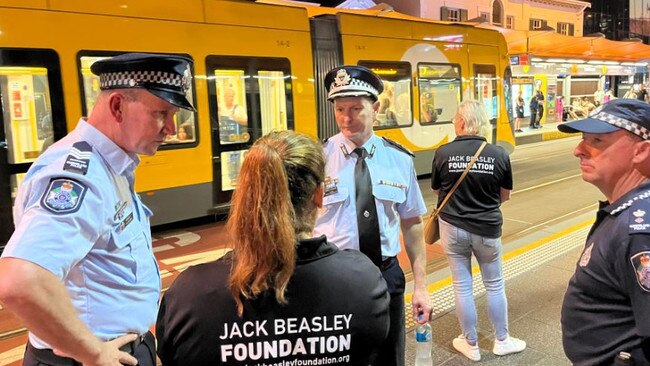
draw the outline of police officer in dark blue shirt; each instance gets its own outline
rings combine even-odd
[[[591,113],[588,118],[559,125],[558,129],[563,132],[582,132],[583,138],[574,151],[574,155],[579,158],[583,179],[595,185],[606,197],[607,201],[601,202],[595,222],[588,236],[585,247],[565,295],[561,316],[564,351],[574,365],[611,365],[621,352],[630,353],[636,365],[650,365],[650,234],[650,104],[632,99],[618,99],[605,104]]]
[[[152,248],[149,218],[152,214],[135,192],[135,170],[140,160],[138,154],[153,155],[166,137],[176,133],[174,115],[180,108],[194,110],[186,96],[190,83],[191,61],[183,57],[147,54],[126,54],[98,61],[91,66],[91,71],[99,76],[101,92],[89,117],[81,119],[74,130],[53,145],[32,164],[18,191],[14,211],[16,228],[0,260],[0,301],[26,325],[30,332],[23,365],[131,365],[152,366],[156,364],[153,334],[149,330],[155,321],[161,285],[159,272]]]

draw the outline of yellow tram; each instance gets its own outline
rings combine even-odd
[[[191,95],[198,112],[176,114],[177,134],[169,138],[154,157],[144,157],[137,171],[137,190],[154,213],[152,223],[156,225],[205,216],[226,210],[245,153],[255,139],[274,129],[293,129],[324,139],[338,132],[330,104],[326,101],[322,79],[328,70],[340,64],[359,64],[371,68],[383,78],[386,90],[380,97],[380,111],[375,122],[376,133],[394,140],[415,152],[418,174],[429,174],[434,148],[454,138],[451,120],[460,100],[470,98],[481,100],[491,115],[492,130],[484,132],[489,139],[511,151],[514,147],[511,110],[506,106],[510,89],[510,74],[505,40],[498,32],[461,24],[435,22],[379,10],[350,10],[223,0],[188,0],[181,2],[165,0],[0,0],[0,101],[0,247],[5,243],[13,230],[11,214],[14,194],[30,164],[52,143],[73,129],[81,116],[89,115],[98,91],[98,79],[90,73],[90,65],[98,59],[126,52],[171,53],[185,55],[195,60]]]

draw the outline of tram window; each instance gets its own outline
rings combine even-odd
[[[243,160],[247,151],[248,150],[237,150],[235,151],[231,151],[221,152],[220,155],[222,163],[221,169],[222,191],[234,190],[236,186],[238,177]]]
[[[231,144],[248,142],[250,138],[248,119],[248,109],[246,103],[246,85],[245,81],[246,77],[244,70],[214,70],[214,80],[216,86],[217,96],[217,110],[219,125],[220,144]]]
[[[247,148],[256,139],[274,130],[284,130],[293,128],[291,81],[290,65],[288,60],[283,58],[240,57],[236,56],[208,56],[206,62],[210,110],[213,138],[216,147],[212,153],[219,165],[214,168],[221,181],[220,192],[229,191],[235,188],[240,167]]]
[[[9,66],[0,68],[0,93],[2,97],[3,115],[7,147],[7,159],[9,164],[31,163],[48,147],[54,142],[54,132],[48,80],[48,69],[41,67],[18,67]]]
[[[285,75],[283,71],[266,71],[260,70],[257,75],[260,92],[260,107],[261,113],[262,133],[266,134],[274,130],[287,130],[287,98],[285,98],[286,92],[285,88],[287,85],[285,81],[289,75]]]
[[[497,82],[496,67],[493,65],[474,65],[474,71],[475,99],[483,103],[492,124],[496,124],[496,120],[498,113],[498,107]]]
[[[442,64],[420,63],[418,66],[419,106],[419,121],[423,125],[438,123],[451,123],[461,99],[461,72],[460,65],[456,64]]]
[[[402,127],[410,126],[413,122],[412,103],[411,80],[411,67],[409,63],[405,62],[360,61],[358,64],[370,69],[374,72],[382,79],[384,86],[384,91],[380,94],[378,99],[380,104],[374,125],[374,129]]]
[[[189,147],[196,146],[197,140],[197,131],[195,113],[180,108],[174,117],[176,134],[167,136],[161,147],[163,149],[173,147]],[[79,58],[80,71],[82,79],[83,99],[83,108],[85,116],[89,116],[92,111],[97,97],[100,91],[100,86],[99,77],[93,74],[90,69],[91,65],[98,60],[117,55],[113,54],[109,55],[104,52],[101,56],[93,55],[84,55]],[[193,92],[193,85],[187,92],[187,97],[190,101],[194,101]]]

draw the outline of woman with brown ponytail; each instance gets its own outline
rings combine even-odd
[[[192,267],[180,274],[162,299],[157,325],[158,353],[163,365],[245,365],[280,364],[297,360],[334,365],[369,365],[388,331],[388,295],[385,283],[377,267],[364,255],[357,251],[342,251],[322,237],[312,239],[311,235],[318,209],[322,207],[325,161],[320,144],[306,136],[292,131],[271,132],[259,139],[246,155],[232,200],[232,209],[227,226],[233,240],[233,250],[217,261]]]

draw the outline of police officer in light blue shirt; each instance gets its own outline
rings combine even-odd
[[[184,95],[190,85],[190,60],[177,56],[142,54],[127,54],[95,62],[90,69],[100,77],[101,91],[89,119],[81,119],[73,131],[52,146],[32,165],[21,184],[15,203],[15,230],[0,260],[0,301],[26,325],[30,332],[23,365],[155,365],[154,340],[149,330],[155,320],[161,284],[157,263],[152,251],[149,219],[151,212],[135,193],[134,171],[140,161],[137,154],[153,155],[167,136],[175,133],[174,115],[179,108],[194,110]]]
[[[426,255],[422,233],[422,215],[427,211],[419,188],[410,151],[387,139],[375,136],[372,128],[379,105],[378,96],[384,88],[380,78],[369,69],[359,66],[342,66],[332,70],[325,76],[325,84],[328,89],[328,98],[334,105],[335,117],[340,133],[328,139],[324,147],[327,162],[323,208],[318,217],[314,231],[315,236],[326,235],[329,240],[341,248],[360,250],[370,257],[381,270],[391,295],[390,312],[390,329],[388,337],[373,365],[404,365],[405,337],[404,290],[405,284],[404,275],[396,258],[400,250],[400,228],[414,275],[413,315],[420,324],[428,321],[431,310],[426,285]],[[369,245],[366,233],[377,230],[376,249]],[[364,174],[368,183],[364,185],[359,182],[359,174]],[[357,211],[357,205],[367,206],[371,208]],[[359,168],[360,159],[365,160],[365,167]],[[370,198],[368,202],[360,197],[367,194]]]

